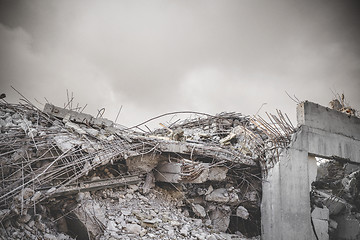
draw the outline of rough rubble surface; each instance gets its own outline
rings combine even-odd
[[[276,118],[284,131],[280,134],[280,129],[264,127],[267,123],[261,118],[256,119],[236,113],[224,113],[214,116],[204,115],[166,126],[153,132],[135,131],[140,125],[135,128],[126,128],[106,119],[93,117],[87,114],[46,104],[44,110],[40,110],[30,103],[12,104],[0,102],[0,124],[1,128],[0,143],[1,182],[0,197],[0,238],[5,239],[241,239],[257,237],[260,233],[261,174],[266,173],[266,168],[278,160],[278,155],[290,140],[290,135],[294,130],[281,113]]]
[[[360,200],[359,196],[360,192],[360,166],[357,164],[341,162],[334,160],[326,160],[322,159],[318,167],[316,181],[312,183],[311,201],[312,203],[312,217],[315,229],[317,228],[320,232],[326,232],[325,234],[328,239],[337,239],[341,240],[350,239],[360,239]]]

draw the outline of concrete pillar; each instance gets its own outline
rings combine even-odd
[[[263,184],[263,193],[261,209],[262,213],[262,239],[271,240],[307,240],[315,239],[311,225],[310,194],[310,190],[309,179],[313,179],[313,172],[316,171],[316,162],[308,160],[308,152],[304,150],[303,146],[307,144],[307,135],[300,131],[297,135],[291,146],[281,154],[279,162],[270,170],[266,179]]]
[[[353,116],[349,116],[338,111],[332,110],[310,102],[304,102],[298,105],[297,112],[298,122],[301,126],[298,131],[294,135],[290,145],[281,155],[279,161],[273,168],[268,170],[268,174],[263,183],[263,192],[261,208],[262,220],[262,240],[283,240],[294,239],[307,240],[316,239],[313,228],[311,224],[310,201],[310,197],[311,183],[315,180],[317,168],[315,156],[331,158],[339,158],[345,161],[351,161],[360,163],[360,119]],[[324,229],[317,236],[322,239],[326,239],[328,235]],[[317,226],[319,230],[319,224]]]

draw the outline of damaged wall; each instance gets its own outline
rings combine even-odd
[[[273,168],[268,170],[268,175],[263,184],[263,198],[261,207],[262,215],[262,239],[328,239],[327,229],[321,228],[323,232],[318,232],[314,233],[313,227],[314,223],[311,219],[310,192],[311,189],[309,184],[315,180],[314,171],[316,172],[316,167],[313,156],[318,156],[345,161],[360,162],[360,119],[337,111],[326,108],[310,102],[303,102],[297,107],[298,115],[298,121],[300,125],[300,131],[294,134],[291,145],[280,155],[280,159]]]

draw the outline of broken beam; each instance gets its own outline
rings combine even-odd
[[[171,141],[164,141],[159,144],[158,148],[163,152],[170,152],[182,154],[198,155],[212,158],[220,161],[223,160],[243,164],[253,166],[257,166],[257,162],[249,157],[243,156],[238,152],[233,152],[223,148],[219,147],[200,144],[183,142]]]
[[[146,141],[150,143],[153,142],[156,149],[162,152],[174,153],[200,156],[212,158],[218,161],[224,161],[237,163],[246,165],[251,166],[257,166],[258,162],[250,157],[244,155],[238,151],[232,151],[221,147],[206,145],[203,144],[186,142],[170,140],[166,140],[159,138],[149,137],[136,135],[132,134],[128,134],[128,137],[136,141]],[[141,155],[139,154],[135,154],[131,156]]]
[[[103,118],[95,118],[92,116],[88,114],[82,113],[75,111],[66,109],[52,105],[53,104],[46,103],[43,112],[44,112],[58,118],[63,119],[66,117],[69,117],[69,120],[74,122],[88,124],[93,126],[93,125],[101,127],[110,127],[114,125],[113,122],[107,119]]]
[[[55,197],[68,195],[75,194],[79,192],[95,191],[97,190],[109,188],[113,188],[121,186],[135,184],[141,181],[142,180],[140,177],[136,176],[128,176],[130,177],[125,177],[113,179],[99,180],[95,180],[95,181],[80,183],[79,185],[81,186],[73,186],[61,187],[50,194],[51,197]]]

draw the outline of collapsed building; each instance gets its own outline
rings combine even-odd
[[[325,162],[317,171],[309,185],[308,170],[304,171],[307,177],[297,176],[287,185],[282,182],[298,171],[296,164],[284,160],[305,127],[294,128],[286,115],[277,110],[277,115],[269,114],[268,122],[258,116],[251,117],[236,113],[223,113],[213,116],[206,114],[167,125],[162,124],[162,129],[144,131],[138,126],[127,128],[109,120],[48,104],[41,110],[30,103],[10,104],[4,101],[0,106],[0,123],[1,127],[0,148],[1,177],[0,200],[0,236],[5,239],[261,239],[300,239],[293,232],[279,226],[284,220],[294,228],[309,228],[312,235],[304,235],[304,239],[338,239],[350,225],[359,226],[358,211],[359,169],[356,164],[342,161],[337,165],[339,158],[332,158],[331,162]],[[337,112],[355,122],[355,133],[359,134],[358,118],[346,115],[336,110],[326,110]],[[282,173],[281,178],[275,172],[285,167],[291,168],[289,177]],[[341,239],[358,239],[355,229],[351,236]],[[343,224],[349,213],[355,219]],[[302,208],[294,211],[290,205]],[[306,101],[305,106],[313,106]],[[299,109],[304,108],[304,104],[300,104]],[[287,203],[288,198],[294,199]]]

